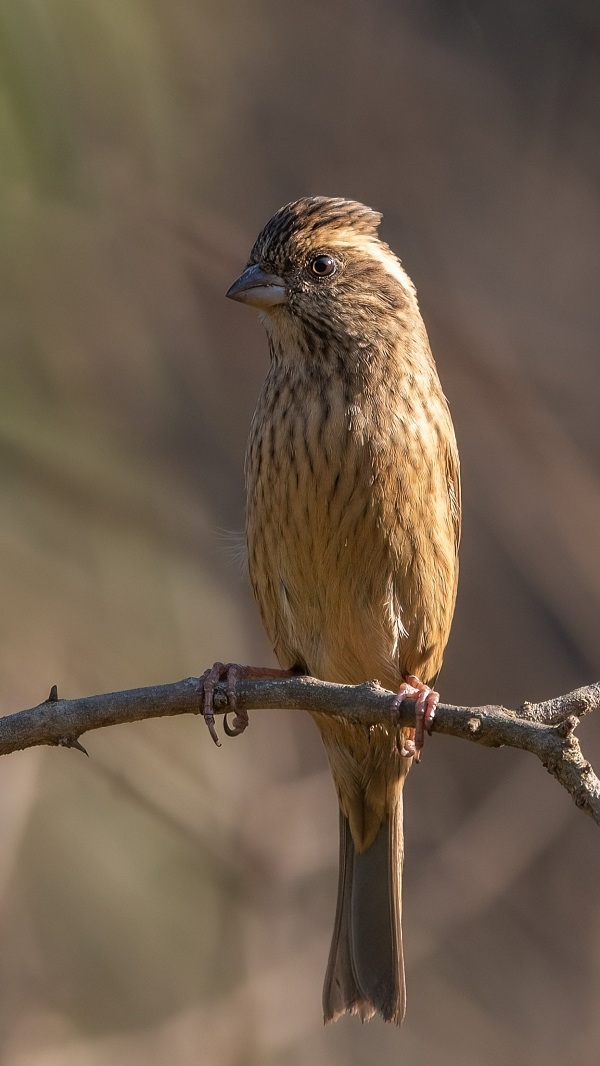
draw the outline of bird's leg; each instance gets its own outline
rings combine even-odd
[[[297,671],[272,668],[243,666],[233,663],[224,664],[217,661],[212,667],[204,672],[199,679],[197,691],[202,698],[202,715],[216,746],[221,746],[215,724],[214,709],[214,694],[217,684],[222,681],[227,682],[225,691],[228,709],[236,712],[231,727],[227,720],[227,711],[224,716],[223,728],[226,735],[232,737],[240,735],[249,725],[248,711],[237,707],[236,698],[236,688],[238,681],[242,679],[267,677],[272,678],[296,676]]]
[[[408,757],[413,755],[418,762],[424,743],[425,730],[428,734],[432,733],[435,710],[439,701],[439,693],[423,683],[414,675],[408,674],[405,678],[392,704],[392,709],[398,709],[405,698],[415,698],[415,726],[414,739],[405,741],[401,754]]]

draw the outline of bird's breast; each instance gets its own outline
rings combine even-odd
[[[266,629],[280,662],[288,666],[302,663],[311,673],[326,679],[355,683],[374,676],[397,680],[396,652],[402,629],[399,605],[395,601],[391,547],[393,531],[384,527],[377,483],[383,445],[375,433],[373,418],[339,378],[313,380],[273,374],[268,377],[254,418],[247,453],[247,532],[250,575]]]

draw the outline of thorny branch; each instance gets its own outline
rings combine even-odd
[[[499,706],[462,707],[438,704],[434,725],[435,732],[454,736],[492,747],[507,746],[532,752],[570,794],[577,805],[600,825],[600,781],[582,754],[575,730],[582,716],[600,707],[600,686],[600,682],[539,704],[525,703],[515,711]],[[151,718],[201,712],[202,700],[198,693],[198,678],[191,677],[175,683],[74,699],[60,699],[54,685],[47,700],[36,707],[0,718],[0,755],[38,745],[60,745],[85,751],[79,741],[81,735],[93,729]],[[271,709],[300,709],[343,717],[352,722],[370,726],[386,721],[392,713],[396,724],[414,725],[414,700],[405,700],[398,711],[389,710],[393,695],[373,681],[353,687],[331,684],[307,677],[294,677],[287,679],[240,680],[237,686],[237,706],[242,710]],[[215,711],[222,714],[228,710],[224,683],[215,690]]]

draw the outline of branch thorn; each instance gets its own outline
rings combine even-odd
[[[80,751],[84,754],[89,757],[89,753],[85,748],[80,742],[78,738],[63,737],[59,739],[58,744],[61,746],[69,748],[73,748]]]

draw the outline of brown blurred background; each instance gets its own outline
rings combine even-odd
[[[234,531],[243,528],[243,449],[253,405],[267,364],[266,341],[254,316],[223,299],[262,224],[281,203],[310,192],[359,198],[384,212],[383,233],[416,282],[442,379],[453,409],[463,460],[465,522],[458,609],[440,687],[449,702],[514,702],[548,697],[600,678],[599,194],[600,14],[590,0],[406,0],[279,0],[4,0],[0,8],[0,586],[2,600],[0,694],[4,713],[40,702],[54,682],[70,697],[195,675],[215,659],[272,662],[236,553]],[[173,718],[88,735],[89,761],[72,750],[29,751],[1,760],[0,794],[0,1061],[7,1066],[371,1066],[373,1062],[455,1066],[596,1065],[600,1043],[600,858],[598,830],[530,757],[437,738],[408,783],[405,924],[409,1006],[402,1031],[349,1019],[323,1030],[319,1001],[335,904],[337,807],[316,732],[306,716],[263,712],[243,738],[216,751],[199,721]],[[600,723],[586,721],[579,730],[588,756],[600,765]]]

